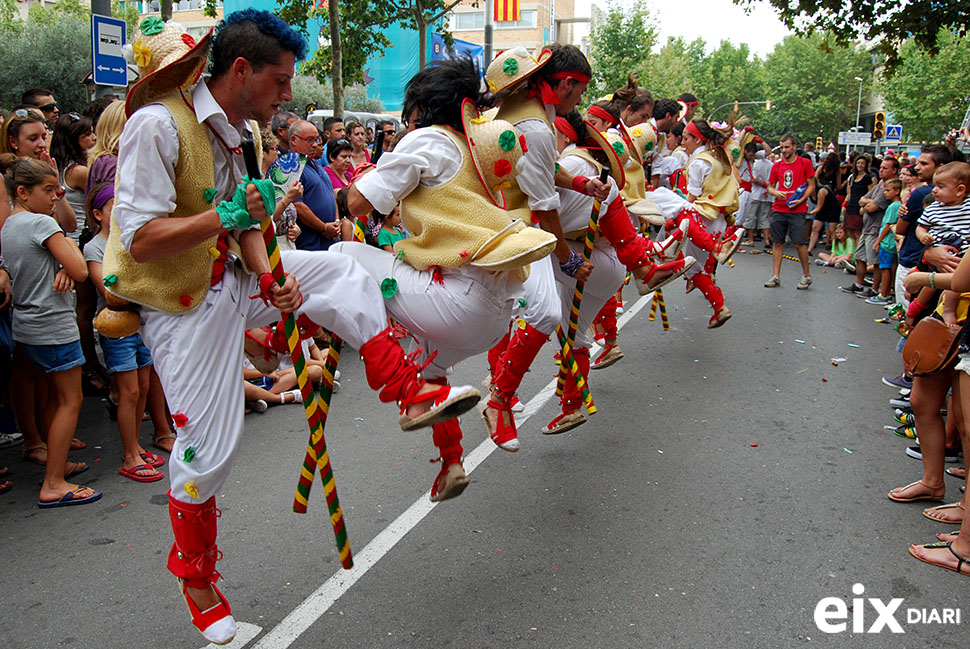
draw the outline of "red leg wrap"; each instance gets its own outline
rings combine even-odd
[[[395,336],[392,328],[388,327],[378,335],[367,341],[361,347],[359,352],[365,366],[365,372],[369,386],[374,390],[380,390],[379,397],[382,402],[407,401],[423,388],[425,382],[420,376],[418,367],[405,353]]]
[[[524,329],[515,327],[506,351],[501,357],[499,369],[493,376],[493,384],[503,398],[507,401],[514,395],[518,388],[524,375],[549,337],[528,324]]]
[[[221,556],[216,543],[217,533],[217,520],[221,513],[215,506],[214,496],[202,504],[190,504],[169,497],[169,513],[175,539],[168,558],[168,569],[177,577],[183,579],[188,586],[195,588],[204,588],[218,579],[219,574],[214,567]]]
[[[457,418],[432,426],[433,438],[433,443],[439,451],[443,469],[453,464],[460,463],[463,453],[463,448],[461,443],[463,435]]]
[[[710,275],[703,273],[699,273],[694,275],[691,279],[693,283],[702,293],[711,305],[715,312],[719,311],[724,305],[724,300],[722,292],[714,283]]]
[[[495,345],[488,351],[487,360],[488,362],[490,375],[494,377],[498,372],[499,363],[502,356],[505,352],[509,344],[511,331],[513,322],[509,322],[509,332]]]
[[[562,406],[562,412],[566,413],[573,412],[580,409],[583,404],[582,397],[572,376],[568,376],[565,382],[564,390],[560,402]],[[572,355],[584,379],[588,383],[590,365],[590,348],[583,349],[572,349]]]
[[[594,320],[594,324],[599,324],[603,328],[605,340],[611,343],[615,343],[617,336],[617,317],[616,313],[618,305],[617,297],[613,296],[607,301]]]

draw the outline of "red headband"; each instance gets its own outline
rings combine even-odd
[[[587,114],[595,116],[607,122],[611,126],[616,126],[619,120],[607,111],[604,109],[595,105],[591,105],[587,111]]]
[[[682,99],[678,101],[683,102],[686,107],[696,106],[700,103],[697,101],[686,101]]]
[[[554,122],[557,130],[568,138],[573,142],[578,142],[578,135],[566,118],[557,115]]]
[[[695,137],[703,142],[707,142],[708,138],[701,133],[699,129],[694,122],[690,122],[684,129]]]
[[[566,70],[557,72],[549,76],[550,79],[555,80],[563,80],[571,78],[580,83],[587,83],[590,81],[590,77],[579,71],[575,70]]]

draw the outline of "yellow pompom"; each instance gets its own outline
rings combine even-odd
[[[187,494],[193,498],[199,498],[199,492],[197,487],[195,483],[191,481],[185,483],[184,490]]]
[[[150,48],[140,39],[132,45],[135,62],[141,68],[148,68],[151,62],[152,56]]]
[[[485,123],[489,121],[487,117],[483,116],[473,118],[469,121],[474,124],[481,124]]]
[[[209,247],[208,251],[209,251],[210,255],[215,259],[220,259],[218,258],[222,255],[216,247]]]
[[[639,128],[634,128],[636,129],[633,129],[631,135],[635,138],[639,138],[643,135],[643,131]]]
[[[487,84],[489,89],[493,93],[497,91],[497,86],[492,80],[488,80]]]

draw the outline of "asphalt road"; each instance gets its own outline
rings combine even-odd
[[[335,398],[326,434],[357,568],[340,570],[320,483],[314,485],[307,516],[289,511],[308,435],[300,407],[282,406],[249,416],[239,460],[220,498],[223,588],[241,625],[236,647],[576,648],[707,647],[942,647],[965,643],[970,608],[962,611],[962,625],[906,624],[906,609],[959,608],[970,592],[967,578],[917,562],[906,551],[909,542],[929,542],[942,526],[920,516],[921,505],[893,503],[885,497],[890,488],[918,479],[921,465],[903,454],[907,443],[882,428],[892,422],[891,391],[878,380],[900,369],[891,326],[872,321],[886,312],[835,289],[848,276],[814,267],[815,285],[797,292],[798,264],[785,260],[782,288],[764,289],[770,270],[767,255],[737,254],[735,267],[720,270],[720,282],[735,317],[719,330],[706,330],[710,310],[699,294],[684,295],[681,282],[666,289],[671,331],[633,304],[636,292],[628,287],[621,362],[590,377],[599,412],[584,426],[561,436],[543,437],[538,430],[557,413],[545,387],[553,377],[552,345],[528,375],[519,394],[535,413],[519,428],[523,449],[514,455],[493,448],[474,412],[462,419],[473,482],[460,498],[431,507],[425,495],[437,470],[429,432],[401,433],[394,411],[367,388],[359,360],[348,350],[341,363],[343,389]],[[0,451],[0,463],[12,467],[15,488],[0,497],[0,643],[6,648],[203,647],[164,562],[172,538],[165,508],[167,483],[137,484],[118,475],[120,441],[103,408],[89,398],[77,434],[90,445],[71,456],[94,465],[83,481],[106,492],[96,505],[47,511],[35,507],[40,468],[21,461],[15,449]],[[813,621],[817,602],[827,596],[850,602],[857,582],[874,599],[905,598],[896,615],[905,633],[852,633],[824,634]],[[478,385],[486,371],[483,357],[457,367],[455,381]],[[879,616],[868,602],[849,611],[870,626]],[[959,498],[958,481],[947,477],[950,498]]]

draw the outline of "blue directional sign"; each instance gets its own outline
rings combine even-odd
[[[91,14],[92,71],[92,79],[95,84],[111,86],[124,87],[128,85],[128,73],[126,61],[122,53],[122,49],[126,42],[126,34],[127,26],[126,21],[106,16]]]
[[[897,142],[901,142],[902,132],[902,125],[887,125],[885,135],[883,139],[883,143]]]

